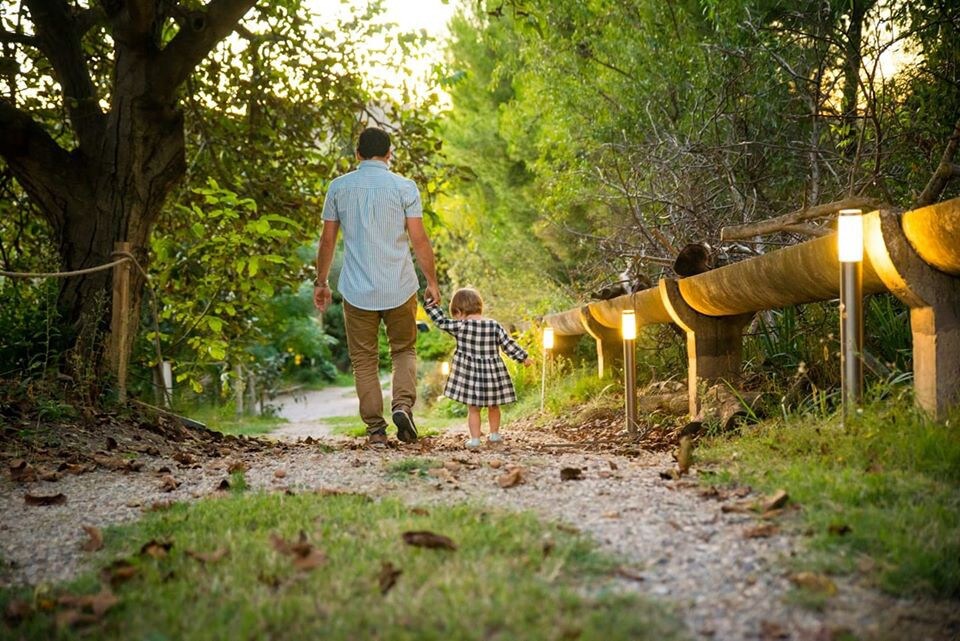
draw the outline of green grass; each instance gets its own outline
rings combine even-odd
[[[476,639],[535,639],[658,640],[682,638],[678,621],[663,607],[626,592],[613,577],[615,561],[598,553],[587,540],[541,522],[529,514],[503,514],[461,506],[414,511],[396,500],[374,500],[356,495],[324,496],[319,495],[247,494],[177,505],[134,524],[107,529],[98,567],[124,557],[139,567],[139,575],[115,589],[120,602],[90,629],[55,629],[52,613],[36,613],[13,629],[0,622],[0,637],[23,639],[176,639],[181,640],[260,639],[388,639],[405,640]],[[301,532],[326,555],[326,562],[312,570],[299,571],[270,544],[271,533],[292,541]],[[451,537],[458,547],[454,552],[406,546],[400,534],[410,530],[428,530]],[[67,585],[55,587],[48,595],[95,593],[99,588],[96,574],[89,574]],[[173,541],[169,555],[161,560],[137,554],[142,545],[150,539]],[[391,591],[381,594],[378,577],[385,561],[402,571]],[[208,553],[224,546],[230,551],[224,559],[206,565],[186,555],[188,550]],[[5,608],[13,597],[31,599],[36,592],[0,590],[0,607]]]
[[[252,436],[267,434],[280,425],[287,423],[286,419],[273,416],[236,416],[232,404],[218,407],[208,406],[203,406],[179,412],[192,419],[205,424],[211,429],[219,431],[225,434]]]
[[[843,429],[838,416],[795,418],[768,422],[746,429],[736,439],[713,438],[702,442],[697,454],[701,465],[711,470],[705,481],[713,483],[746,483],[767,492],[784,488],[802,508],[803,529],[810,533],[809,554],[798,561],[801,568],[833,573],[862,572],[884,590],[895,595],[960,598],[960,437],[957,414],[946,426],[929,421],[905,399],[869,405],[860,416]],[[844,535],[830,532],[845,524],[851,530]]]
[[[428,413],[414,416],[419,437],[436,436],[451,426],[463,423],[464,419],[449,418]],[[358,438],[366,437],[366,427],[358,416],[324,417],[321,421],[331,427],[331,432],[336,435],[343,435]],[[387,430],[388,435],[396,436],[396,428],[390,425]]]
[[[388,475],[394,478],[405,478],[414,475],[424,477],[428,475],[428,469],[437,468],[442,466],[442,462],[436,459],[424,458],[405,458],[400,460],[389,463],[387,467]]]

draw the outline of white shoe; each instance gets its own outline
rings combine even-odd
[[[500,433],[490,433],[487,439],[489,443],[499,443],[503,441],[503,438]]]
[[[475,450],[481,448],[481,440],[478,438],[470,438],[466,443],[466,448],[471,450]]]

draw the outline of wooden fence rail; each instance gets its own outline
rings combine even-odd
[[[839,265],[835,233],[687,278],[662,280],[654,287],[606,301],[599,301],[545,317],[544,322],[555,330],[559,350],[568,349],[584,334],[595,339],[601,377],[622,357],[622,342],[618,333],[622,310],[634,309],[639,325],[674,323],[685,333],[687,342],[689,410],[692,416],[699,412],[701,384],[719,380],[735,381],[741,373],[742,331],[756,312],[837,298],[839,291]],[[938,419],[960,403],[960,198],[903,213],[876,211],[864,216],[864,246],[863,283],[865,295],[889,291],[910,307],[915,395],[919,405]]]

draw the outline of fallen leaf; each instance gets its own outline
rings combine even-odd
[[[15,459],[9,463],[9,473],[11,481],[24,483],[36,480],[36,473],[34,468],[22,459]]]
[[[106,447],[107,451],[112,451],[118,448],[118,444],[117,440],[113,437],[108,436],[106,440]]]
[[[228,479],[223,479],[217,487],[217,491],[228,491],[231,487]]]
[[[616,511],[603,512],[602,517],[606,518],[615,519],[620,518],[621,516],[620,512]]]
[[[745,530],[744,535],[747,538],[764,538],[769,537],[779,532],[779,527],[772,523],[764,523]]]
[[[160,490],[166,492],[170,492],[178,488],[181,484],[172,476],[168,474],[162,477],[161,480]]]
[[[153,512],[156,511],[162,511],[168,509],[173,506],[176,502],[172,500],[164,500],[162,501],[155,501],[145,508],[144,507],[145,511]]]
[[[307,540],[305,532],[301,530],[297,542],[288,541],[273,532],[270,536],[273,547],[282,554],[293,557],[293,565],[297,570],[304,571],[313,569],[328,560],[325,553],[311,545]]]
[[[763,620],[761,623],[760,632],[760,638],[764,641],[771,641],[775,639],[787,639],[791,636],[789,632],[784,626],[779,623],[767,620]]]
[[[832,535],[841,536],[845,535],[851,532],[852,528],[846,524],[830,524],[828,527],[828,533]]]
[[[678,480],[682,476],[677,468],[672,468],[670,469],[661,471],[659,474],[659,477],[664,480]]]
[[[788,493],[784,490],[780,489],[770,496],[765,498],[763,505],[763,511],[765,512],[777,509],[783,507],[789,499]]]
[[[174,460],[183,465],[190,465],[195,464],[196,460],[193,456],[186,452],[178,452],[173,455]]]
[[[429,511],[427,509],[420,507],[413,507],[410,511],[411,513],[416,515],[425,516],[429,515]]]
[[[615,462],[611,461],[608,461],[608,462],[610,469],[615,471],[618,470],[618,466]]]
[[[56,482],[61,478],[61,474],[59,472],[43,469],[39,469],[37,473],[40,480],[48,482]]]
[[[378,581],[381,593],[385,595],[396,583],[397,579],[403,570],[397,569],[391,562],[387,561],[381,563],[381,569],[378,577]]]
[[[287,477],[286,476],[286,471],[282,469],[277,469],[274,473],[274,477],[280,479]]]
[[[454,474],[461,470],[461,464],[456,461],[445,461],[443,464],[443,468]]]
[[[151,556],[152,558],[159,559],[165,558],[168,554],[173,545],[173,541],[159,541],[154,538],[143,545],[140,550],[139,554]]]
[[[35,506],[45,506],[60,505],[66,503],[67,498],[64,494],[60,493],[53,495],[33,495],[28,493],[24,495],[25,504]]]
[[[294,568],[300,571],[309,571],[325,563],[327,559],[325,553],[318,549],[314,548],[306,554],[302,556],[298,555],[294,557],[293,564]]]
[[[15,624],[28,618],[33,613],[33,608],[29,602],[19,599],[14,599],[7,603],[4,613],[4,619],[11,624]]]
[[[198,552],[191,550],[186,550],[186,555],[204,564],[211,563],[215,563],[221,560],[229,554],[229,550],[225,547],[221,547],[212,552]]]
[[[237,472],[245,472],[249,469],[246,463],[242,461],[234,461],[228,466],[227,471],[230,475]]]
[[[438,549],[457,550],[457,545],[448,537],[428,531],[407,531],[402,534],[403,541],[409,545],[434,549]]]
[[[811,572],[801,572],[790,576],[790,581],[797,586],[811,591],[820,592],[828,595],[832,595],[836,594],[837,590],[836,584],[828,577],[824,575]]]
[[[101,579],[108,582],[114,587],[133,578],[139,572],[138,568],[129,561],[125,559],[118,559],[102,569],[100,573]]]
[[[498,477],[497,481],[501,488],[508,488],[513,487],[524,482],[524,468],[520,467],[514,467]]]
[[[731,494],[739,498],[744,498],[752,492],[752,488],[748,486],[739,486],[731,491]]]
[[[60,606],[64,606],[70,608],[74,608],[79,612],[86,610],[90,611],[96,620],[102,617],[105,613],[120,601],[107,586],[103,586],[99,593],[90,595],[72,595],[68,594],[60,596],[57,601]]]
[[[677,459],[678,469],[681,475],[687,473],[692,463],[693,442],[689,436],[682,436],[680,439],[679,450],[678,448]]]
[[[89,540],[82,545],[82,550],[88,552],[94,552],[103,548],[103,538],[101,530],[94,526],[87,526],[85,525],[81,527],[89,535]]]
[[[165,465],[160,467],[156,470],[157,475],[158,474],[164,475],[166,474],[170,474],[172,471],[169,466]]]
[[[582,468],[572,467],[565,467],[560,470],[560,475],[561,481],[578,480],[583,480],[582,472]]]
[[[619,566],[615,571],[615,573],[618,577],[634,581],[641,582],[645,580],[645,577],[637,570],[623,566]]]
[[[502,461],[498,460],[495,459],[488,462],[488,464],[491,468],[496,469],[500,468],[502,465]]]
[[[93,615],[83,613],[79,610],[73,609],[66,609],[58,612],[55,617],[55,624],[60,629],[72,627],[82,624],[96,623],[97,619]]]

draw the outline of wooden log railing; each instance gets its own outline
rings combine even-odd
[[[607,374],[623,350],[618,331],[623,309],[634,309],[639,325],[674,323],[685,333],[687,341],[689,406],[691,415],[698,413],[702,384],[721,379],[735,381],[741,370],[742,331],[755,312],[838,298],[839,290],[839,266],[836,236],[832,234],[690,277],[661,280],[656,287],[546,316],[544,320],[568,346],[574,338],[586,334],[596,339],[600,376]],[[891,292],[910,308],[915,394],[918,404],[938,419],[960,403],[960,198],[899,214],[879,210],[864,216],[863,293]]]

